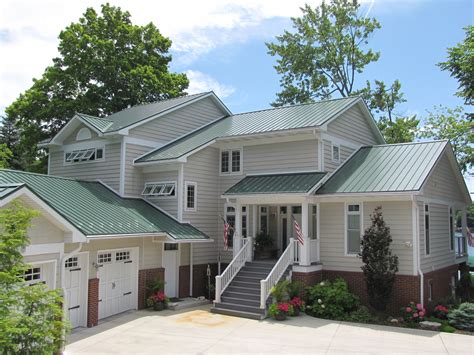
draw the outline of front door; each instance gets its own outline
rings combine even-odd
[[[163,261],[165,272],[165,294],[169,297],[178,297],[178,291],[177,293],[178,284],[179,248],[179,244],[169,243],[164,243]]]
[[[281,217],[280,227],[281,233],[281,240],[282,246],[281,251],[283,252],[286,248],[288,244],[288,219],[286,215],[282,216]]]
[[[79,253],[79,254],[67,259],[64,266],[65,270],[64,271],[66,295],[65,300],[68,313],[68,318],[73,328],[80,326],[86,326],[87,290],[87,276],[88,253]]]

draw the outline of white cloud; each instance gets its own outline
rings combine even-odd
[[[186,73],[186,74],[190,82],[188,93],[191,94],[209,91],[213,91],[221,98],[225,98],[229,96],[235,92],[234,86],[222,84],[218,82],[212,77],[199,71],[189,70]]]

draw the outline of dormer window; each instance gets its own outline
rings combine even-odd
[[[155,197],[174,197],[176,194],[176,183],[174,182],[160,182],[158,183],[146,183],[143,192],[142,190],[142,195],[144,196]]]
[[[76,150],[69,152],[65,152],[65,163],[74,163],[85,162],[89,161],[102,160],[104,156],[104,148],[90,148],[88,149]]]
[[[242,171],[242,149],[230,149],[221,151],[220,169],[221,174],[240,174]]]
[[[90,139],[92,138],[92,136],[91,132],[88,128],[84,127],[78,131],[78,132],[76,136],[76,140],[78,141]]]

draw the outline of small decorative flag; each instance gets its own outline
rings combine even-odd
[[[299,225],[294,216],[292,216],[293,220],[294,227],[296,232],[296,237],[299,243],[301,243],[301,245],[304,245],[304,239],[300,225]]]
[[[230,229],[231,227],[229,223],[224,219],[223,218],[224,222],[224,250],[227,251],[228,249],[228,241]]]

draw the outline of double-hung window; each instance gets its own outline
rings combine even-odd
[[[335,162],[339,162],[340,160],[340,146],[336,145],[332,145],[332,161]]]
[[[220,170],[221,174],[240,174],[242,171],[242,153],[241,149],[231,149],[229,150],[222,150],[221,155]]]
[[[193,182],[185,182],[185,190],[186,194],[185,199],[185,211],[196,211],[197,209],[197,184]]]
[[[454,212],[452,207],[450,207],[449,210],[449,220],[450,234],[449,232],[450,240],[450,249],[451,251],[454,250],[454,246],[455,230],[454,216]]]
[[[88,149],[76,150],[68,152],[65,152],[65,162],[70,164],[71,163],[76,163],[89,161],[102,160],[104,156],[104,148],[90,148]]]
[[[175,197],[176,193],[176,183],[174,182],[159,182],[157,183],[146,183],[143,192],[142,190],[142,194],[143,196],[154,197]]]
[[[425,203],[424,208],[424,217],[425,237],[425,253],[427,256],[430,255],[430,214],[429,205]]]
[[[361,209],[361,204],[347,204],[346,207],[346,254],[351,255],[357,254],[360,252],[361,244],[361,222],[362,218]]]

